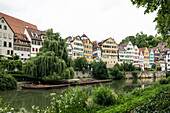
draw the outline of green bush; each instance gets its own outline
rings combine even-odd
[[[64,95],[60,95],[60,97],[57,97],[55,93],[52,93],[51,95],[53,98],[51,103],[51,107],[44,110],[40,110],[34,109],[34,108],[33,106],[33,111],[36,113],[39,111],[49,113],[61,113],[59,112],[64,113],[87,113],[90,109],[88,107],[88,102],[87,104],[88,98],[88,93],[85,91],[81,89],[70,89],[66,91]]]
[[[137,76],[137,72],[132,72],[133,79],[134,77],[136,80]]]
[[[170,83],[170,75],[167,79],[168,83]]]
[[[161,71],[161,67],[157,67],[157,71]]]
[[[116,103],[116,99],[117,95],[113,93],[111,89],[107,87],[105,87],[105,86],[101,84],[99,87],[94,87],[96,88],[92,90],[92,92],[94,103],[101,105],[106,105],[106,106],[115,104]]]
[[[169,77],[170,75],[170,71],[167,71],[166,73],[166,77]]]
[[[118,68],[114,66],[114,67],[110,69],[110,77],[112,77],[112,79],[117,79],[118,80],[124,78],[125,78],[125,76],[124,72],[119,70]]]
[[[159,79],[159,84],[168,84],[168,80],[164,78],[160,78],[162,79]]]
[[[150,71],[155,71],[157,69],[151,68]]]
[[[1,72],[0,73],[0,90],[5,90],[16,89],[17,87],[17,82],[14,77],[10,76],[12,75],[5,74]]]
[[[73,79],[75,75],[74,69],[75,68],[72,67],[68,68],[70,72],[70,79]]]
[[[82,71],[83,75],[85,72],[85,68],[83,66]]]

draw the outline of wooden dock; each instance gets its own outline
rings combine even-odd
[[[45,89],[58,88],[72,86],[77,85],[90,84],[101,83],[110,82],[113,80],[108,79],[110,80],[98,80],[88,81],[84,81],[72,82],[68,84],[53,85],[35,85],[27,84],[23,86],[20,86],[24,89]]]

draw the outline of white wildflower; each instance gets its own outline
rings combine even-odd
[[[52,93],[49,95],[54,96],[56,95],[56,93]]]

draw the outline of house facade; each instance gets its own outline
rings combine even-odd
[[[93,44],[93,61],[99,62],[100,60],[101,62],[101,45],[99,43],[95,41]]]
[[[37,52],[39,52],[41,47],[42,47],[43,43],[43,40],[47,38],[45,34],[45,31],[41,31],[37,29],[30,28],[26,27],[24,33],[28,38],[28,39],[31,43],[31,57],[35,57]]]
[[[66,38],[66,43],[67,45],[68,55],[71,59],[72,57],[72,49],[73,49],[71,44],[72,38],[71,36],[70,36]]]
[[[153,48],[154,52],[154,59],[155,69],[157,69],[157,67],[160,67],[160,59],[162,59],[162,56],[160,52],[158,47],[155,47]]]
[[[144,57],[143,53],[139,48],[139,66],[140,66],[143,71],[144,69]]]
[[[149,52],[149,68],[155,68],[154,63],[154,53],[153,48],[148,48]]]
[[[92,44],[89,38],[87,39],[83,39],[84,47],[84,56],[87,60],[90,65],[93,60],[93,53]]]
[[[73,49],[72,50],[72,59],[76,59],[78,57],[83,57],[84,53],[84,50],[83,41],[82,41],[80,36],[76,36],[76,38],[75,36],[71,42],[71,43]]]
[[[30,42],[26,36],[27,35],[21,34],[16,33],[14,39],[14,55],[19,55],[20,56],[20,60],[23,62],[25,62],[30,58],[31,54],[30,49],[31,51],[31,46]]]
[[[127,41],[129,42],[125,42],[121,44],[120,43],[118,49],[119,47],[119,59],[118,63],[120,64],[124,62],[133,63],[134,57],[134,52],[135,52],[133,47],[133,43],[132,45],[131,41]]]
[[[170,51],[167,51],[166,58],[166,71],[170,71]]]
[[[133,63],[135,66],[136,67],[140,67],[139,62],[139,50],[136,44],[135,46],[134,44],[133,49],[134,47],[134,52]]]
[[[107,62],[107,67],[110,68],[108,67],[113,67],[118,61],[118,46],[114,39],[110,38],[109,38],[105,40],[104,40],[101,45],[102,54],[102,58],[101,58],[103,62]]]
[[[9,55],[13,55],[13,47],[14,37],[14,33],[12,29],[4,17],[3,17],[1,18],[0,19],[0,54],[7,58],[8,58],[12,57]]]
[[[143,47],[145,48],[140,48],[140,52],[141,50],[144,56],[144,69],[148,69],[150,65],[149,64],[149,49],[148,51],[147,47]]]

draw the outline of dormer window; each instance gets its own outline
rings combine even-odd
[[[4,23],[4,20],[2,18],[1,22]]]
[[[36,34],[34,34],[34,38],[36,38]]]

